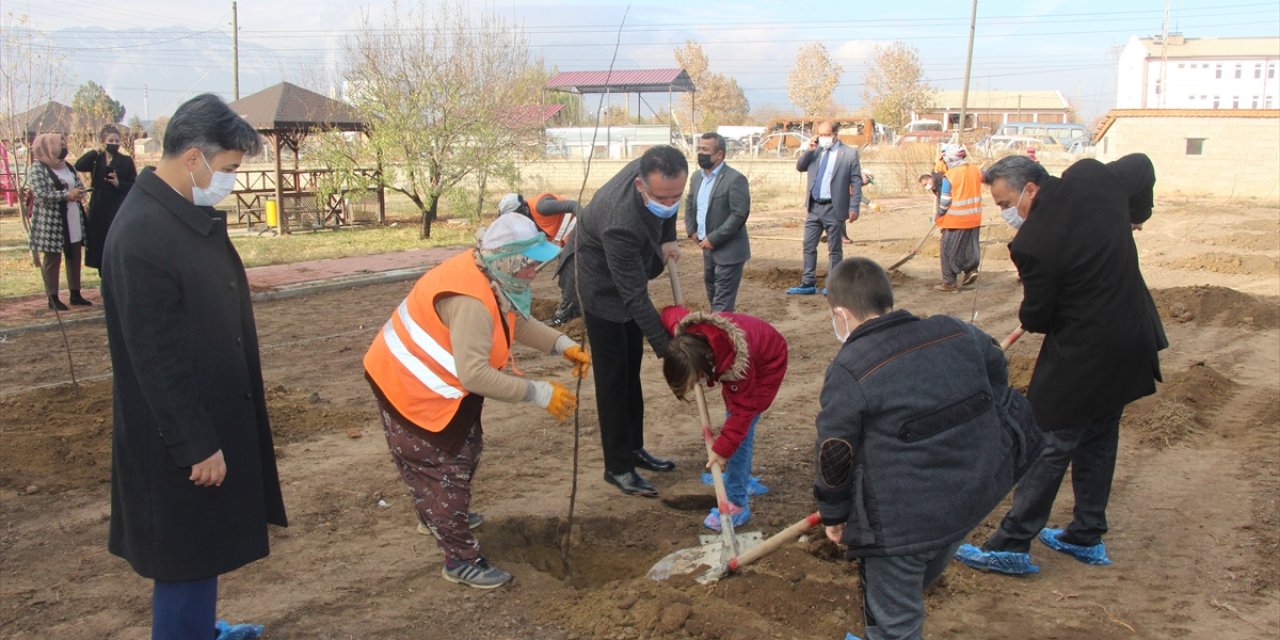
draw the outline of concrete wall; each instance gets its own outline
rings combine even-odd
[[[1224,197],[1249,197],[1273,200],[1280,196],[1277,183],[1280,178],[1280,157],[1275,146],[1280,137],[1280,117],[1213,117],[1162,116],[1158,117],[1118,117],[1096,147],[1098,159],[1106,163],[1129,153],[1142,152],[1151,157],[1157,173],[1157,192],[1205,195]],[[1187,138],[1204,138],[1203,155],[1187,155]]]

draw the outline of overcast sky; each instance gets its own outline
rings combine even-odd
[[[899,40],[919,49],[927,78],[936,89],[960,89],[963,82],[970,2],[837,2],[825,0],[684,1],[647,0],[631,3],[615,69],[676,66],[671,52],[690,38],[702,44],[713,69],[738,79],[753,107],[790,108],[785,79],[800,45],[821,40],[844,67],[835,102],[853,110],[861,105],[862,79],[874,46]],[[32,27],[51,36],[53,45],[67,56],[72,88],[87,80],[96,80],[127,107],[129,116],[164,116],[189,96],[209,90],[231,98],[231,2],[158,2],[154,0],[5,0],[0,11],[29,14]],[[1106,112],[1113,104],[1116,55],[1131,35],[1148,36],[1160,33],[1166,4],[1163,0],[979,0],[971,90],[1060,90],[1087,120]],[[280,81],[312,78],[341,69],[345,40],[354,33],[366,13],[378,25],[391,1],[311,0],[242,0],[238,6],[242,53],[241,92],[243,96]],[[490,11],[524,29],[535,53],[560,70],[602,70],[608,67],[626,0],[466,2],[472,12]],[[1273,0],[1170,0],[1170,29],[1192,37],[1275,36],[1280,30],[1280,4]],[[665,103],[665,97],[652,96],[651,104]]]

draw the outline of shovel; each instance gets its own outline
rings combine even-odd
[[[936,223],[933,224],[925,235],[915,247],[905,256],[886,269],[886,272],[893,272],[917,255],[937,228]]]
[[[1023,327],[1020,326],[1012,332],[1000,344],[1001,351],[1006,351],[1023,335],[1025,331]]]
[[[819,512],[814,512],[783,530],[762,541],[760,532],[739,535],[740,548],[744,549],[739,556],[732,557],[726,562],[720,562],[722,545],[716,536],[705,535],[701,537],[703,545],[699,547],[682,549],[669,554],[657,562],[648,573],[648,577],[658,581],[668,579],[671,575],[691,573],[704,566],[710,568],[695,580],[701,584],[711,584],[728,575],[737,572],[743,567],[775,551],[783,545],[797,538],[820,522]]]

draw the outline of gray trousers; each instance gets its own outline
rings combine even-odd
[[[59,271],[64,254],[66,258],[65,267],[67,278],[68,290],[77,291],[81,288],[82,247],[81,243],[64,245],[64,252],[42,252],[41,271],[47,296],[56,296],[59,292]]]
[[[736,299],[739,289],[745,263],[721,265],[716,263],[712,256],[712,251],[703,249],[704,273],[704,283],[710,305],[712,311],[725,312],[731,312],[735,311]]]
[[[803,239],[803,271],[800,286],[816,286],[817,247],[823,232],[827,232],[829,256],[829,264],[828,271],[843,259],[843,240],[848,213],[837,215],[831,204],[820,204],[813,202],[810,207],[805,221]]]
[[[864,594],[865,640],[921,640],[925,615],[923,592],[943,573],[963,540],[936,551],[904,556],[870,557],[861,559],[860,577]]]

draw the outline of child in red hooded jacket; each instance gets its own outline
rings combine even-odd
[[[741,510],[732,516],[734,527],[745,524],[750,516],[748,496],[763,490],[749,491],[755,429],[761,414],[772,404],[786,373],[788,356],[786,340],[774,327],[764,320],[746,314],[691,312],[679,306],[669,306],[662,310],[662,321],[673,337],[663,357],[663,375],[677,397],[683,400],[696,384],[720,385],[727,412],[725,422],[713,444],[707,463],[718,462],[723,469],[727,498]],[[711,529],[719,531],[721,513],[713,507],[703,524]]]

